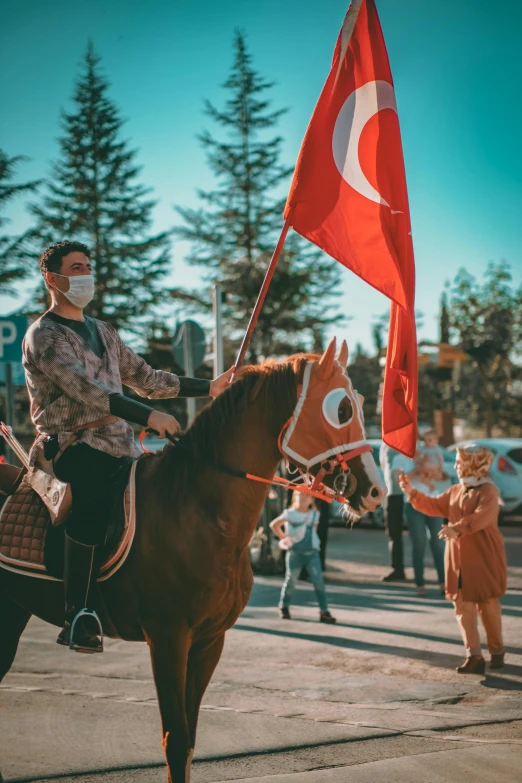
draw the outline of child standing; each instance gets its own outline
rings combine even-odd
[[[280,614],[283,619],[291,619],[289,608],[296,583],[302,568],[306,567],[309,576],[314,586],[320,609],[320,622],[332,624],[337,621],[329,611],[324,581],[319,554],[320,542],[316,530],[319,520],[319,512],[315,510],[307,495],[294,491],[291,507],[284,510],[282,514],[271,522],[270,526],[273,532],[281,539],[280,544],[281,548],[286,550],[286,574],[279,603]]]
[[[439,534],[447,543],[445,558],[446,584],[446,596],[453,601],[467,656],[465,662],[456,669],[460,673],[485,673],[485,662],[481,652],[478,622],[479,613],[485,629],[491,658],[490,669],[501,669],[504,664],[504,649],[501,625],[501,607],[498,599],[506,592],[507,573],[504,543],[498,527],[499,493],[488,473],[494,458],[493,451],[484,447],[474,445],[457,450],[456,466],[459,482],[436,497],[429,497],[413,487],[410,478],[401,474],[401,486],[413,507],[427,515],[445,517],[450,521]]]
[[[439,444],[438,434],[433,428],[424,433],[422,439],[423,443],[419,447],[415,459],[420,479],[432,490],[436,488],[436,482],[442,480],[446,477],[444,471],[444,457],[443,452]]]

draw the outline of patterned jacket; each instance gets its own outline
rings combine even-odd
[[[110,394],[121,393],[123,384],[132,388],[142,397],[155,398],[172,398],[178,395],[180,387],[179,377],[174,374],[153,369],[140,357],[124,344],[113,327],[103,321],[95,320],[99,336],[104,346],[104,354],[100,359],[89,347],[83,338],[70,328],[43,316],[32,324],[25,335],[23,347],[23,363],[29,395],[31,416],[39,434],[58,434],[61,445],[70,435],[72,429],[110,415]],[[131,426],[121,418],[114,423],[95,429],[85,430],[78,440],[113,456],[138,456],[141,452],[135,442]]]

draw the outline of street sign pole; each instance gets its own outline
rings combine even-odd
[[[183,340],[184,362],[185,373],[187,377],[194,377],[194,372],[190,324],[184,323]],[[187,400],[187,411],[188,423],[189,425],[195,420],[196,408],[195,398],[188,397]]]
[[[186,320],[176,325],[173,342],[173,355],[177,365],[183,368],[187,377],[194,377],[194,372],[203,362],[206,352],[206,345],[207,343],[205,333],[199,324],[191,320]],[[196,414],[196,404],[194,398],[187,398],[187,412],[188,424],[192,423]]]
[[[28,322],[26,317],[13,315],[14,316],[0,316],[0,363],[3,367],[3,376],[5,381],[6,413],[7,425],[14,429],[14,386],[16,366],[22,361],[22,345]],[[15,457],[12,451],[9,447],[6,451],[6,457],[8,461],[13,462]]]
[[[214,378],[224,372],[223,348],[222,317],[222,289],[220,284],[216,283],[212,288],[213,309],[214,317]]]
[[[6,411],[7,425],[14,429],[15,422],[14,419],[14,390],[12,370],[12,363],[8,361],[5,365],[6,402]],[[7,446],[6,451],[6,459],[8,463],[13,464],[15,460],[15,456],[11,448]]]

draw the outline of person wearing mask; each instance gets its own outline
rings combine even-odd
[[[96,615],[74,625],[74,639],[71,633],[75,617],[89,605],[89,591],[96,578],[95,547],[102,543],[106,534],[113,477],[128,459],[137,457],[143,452],[136,446],[130,422],[151,428],[162,438],[178,433],[179,425],[174,417],[122,395],[123,384],[132,388],[141,396],[156,399],[184,396],[216,396],[226,388],[232,369],[212,381],[179,377],[172,373],[154,370],[125,344],[109,323],[84,315],[84,309],[94,297],[95,285],[90,250],[81,242],[64,241],[52,244],[40,256],[40,269],[51,298],[51,307],[28,328],[23,345],[23,362],[30,401],[30,413],[40,438],[44,440],[45,457],[53,460],[56,476],[71,486],[73,500],[71,513],[66,521],[64,581],[65,601],[65,622],[57,642],[80,652],[103,652]]]
[[[390,562],[392,570],[384,576],[382,581],[386,582],[405,581],[403,546],[404,502],[404,497],[397,480],[392,471],[392,461],[399,453],[383,442],[380,448],[380,465],[384,475],[387,492],[383,505],[385,525],[389,541]]]
[[[407,475],[401,473],[401,486],[413,508],[432,517],[445,516],[449,521],[438,535],[446,541],[445,569],[446,573],[446,596],[452,601],[466,651],[466,660],[456,671],[465,674],[485,674],[485,662],[481,650],[478,622],[480,616],[486,632],[488,647],[491,656],[490,669],[501,669],[504,664],[504,646],[502,633],[500,597],[504,595],[507,587],[507,572],[504,542],[498,527],[499,493],[488,473],[495,455],[489,448],[475,445],[457,449],[456,469],[460,482],[436,497],[431,497],[416,489]]]

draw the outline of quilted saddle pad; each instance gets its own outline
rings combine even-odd
[[[37,493],[28,485],[22,482],[15,493],[8,497],[0,513],[0,567],[12,571],[49,580],[61,581],[48,573],[44,561],[44,554],[47,531],[50,524],[49,512]],[[136,462],[134,462],[123,498],[125,517],[123,532],[118,543],[108,555],[100,569],[98,581],[105,581],[122,566],[129,552],[134,539],[136,519],[135,486]]]

